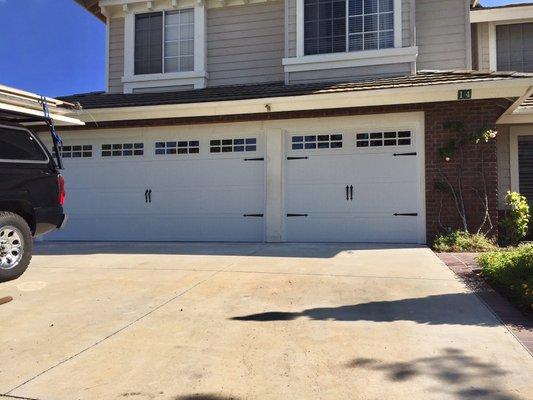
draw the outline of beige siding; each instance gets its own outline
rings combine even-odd
[[[411,47],[411,39],[410,35],[411,27],[411,0],[402,0],[402,47]]]
[[[124,72],[124,18],[116,18],[110,20],[109,31],[109,49],[108,72],[108,84],[110,93],[123,93],[123,88],[122,79]]]
[[[505,209],[505,200],[506,192],[511,189],[510,166],[510,149],[509,130],[509,126],[498,126],[497,129],[498,133],[496,142],[497,146],[497,156],[498,178],[498,209]]]
[[[284,80],[282,61],[284,54],[285,37],[284,32],[284,1],[253,5],[208,9],[207,14],[207,68],[209,75],[208,86],[216,86],[234,84],[245,84]]]
[[[289,79],[290,83],[302,83],[336,81],[348,81],[358,79],[407,75],[411,72],[410,63],[403,63],[399,64],[392,64],[376,66],[330,69],[317,71],[295,72],[289,74]]]
[[[467,69],[467,58],[469,53],[467,35],[466,13],[465,0],[416,0],[416,20],[417,42],[419,49],[418,62],[417,66],[418,70],[431,69]]]
[[[477,56],[478,62],[478,69],[482,70],[486,70],[490,69],[489,46],[489,27],[488,23],[480,23],[475,25],[477,29],[477,49],[472,50],[478,52]]]

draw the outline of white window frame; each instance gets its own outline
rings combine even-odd
[[[124,65],[124,75],[122,79],[124,86],[124,93],[133,93],[133,89],[144,88],[151,88],[188,85],[193,85],[195,89],[204,88],[207,86],[208,75],[206,71],[206,9],[204,2],[192,1],[183,1],[175,8],[162,8],[154,7],[151,9],[136,10],[134,11],[130,10],[125,13]],[[157,12],[174,11],[181,9],[194,9],[194,69],[191,71],[148,74],[135,74],[135,57],[134,53],[135,49],[135,16],[138,14],[143,14],[151,12]],[[162,62],[164,63],[164,53]]]
[[[304,55],[304,0],[297,0],[296,9],[296,57],[288,57],[283,59],[284,73],[309,71],[338,68],[344,68],[401,63],[415,63],[418,55],[418,46],[403,47],[402,38],[402,0],[394,0],[394,47],[390,48],[371,50],[338,52],[325,54],[309,55]]]
[[[516,19],[514,20],[505,20],[493,22],[488,22],[488,29],[489,51],[489,69],[492,71],[497,71],[497,47],[496,26],[501,25],[508,25],[529,23],[533,21],[530,19]]]
[[[309,57],[304,54],[304,0],[297,0],[297,28],[296,26],[297,32],[296,57]],[[402,47],[402,0],[394,0],[394,48]],[[346,53],[353,54],[361,53],[361,51],[346,51]],[[379,49],[377,50],[367,50],[376,52],[390,50],[388,49]],[[348,30],[348,15],[346,15],[346,20],[347,28]],[[338,53],[327,53],[330,54],[340,54]],[[346,0],[347,3],[350,0]],[[348,40],[348,34],[347,36],[347,42]],[[348,9],[348,3],[347,6],[347,11]],[[347,47],[348,49],[348,42]]]
[[[518,148],[518,136],[533,136],[533,125],[525,125],[523,126],[511,126],[510,129],[509,143],[510,149],[510,169],[511,187],[511,191],[520,192],[519,181],[519,171]]]

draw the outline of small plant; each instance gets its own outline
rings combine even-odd
[[[433,246],[434,250],[438,252],[481,252],[492,251],[496,249],[496,246],[493,240],[481,233],[477,233],[473,234],[462,230],[455,230],[435,238]]]
[[[485,253],[478,257],[478,261],[482,269],[482,275],[488,279],[492,284],[530,310],[533,310],[533,245],[524,245],[517,248],[502,251]]]
[[[500,223],[500,243],[505,246],[514,245],[518,245],[521,240],[527,235],[530,218],[529,206],[526,198],[518,193],[509,191],[508,190],[506,198],[506,214],[504,219]]]

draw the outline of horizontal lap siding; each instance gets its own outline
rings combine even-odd
[[[324,70],[300,72],[291,72],[289,78],[291,83],[307,83],[311,82],[338,81],[346,81],[369,78],[396,76],[407,75],[412,71],[409,63],[403,63],[401,64],[391,64],[375,66],[330,69]]]
[[[284,4],[281,0],[276,2],[238,7],[232,7],[208,9],[207,14],[207,68],[209,75],[208,86],[215,86],[237,84],[248,84],[284,80],[282,61],[284,54]]]
[[[417,42],[419,49],[417,69],[421,70],[428,69],[467,69],[467,33],[465,0],[417,0],[416,5]]]
[[[124,26],[125,22],[124,18],[112,18],[109,23],[109,42],[108,79],[109,93],[122,93],[123,89],[122,78],[124,74]]]
[[[478,52],[477,56],[478,62],[478,69],[482,70],[486,70],[490,69],[490,58],[489,53],[490,49],[489,44],[489,23],[480,23],[475,25],[477,28],[477,49],[472,49]]]

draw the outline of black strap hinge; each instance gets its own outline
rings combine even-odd
[[[308,156],[303,156],[299,157],[287,157],[287,160],[293,160],[308,159]]]
[[[264,158],[262,157],[258,157],[260,158],[245,158],[244,161],[264,161]]]
[[[418,216],[418,213],[395,213],[392,215],[397,216]]]
[[[265,215],[263,214],[243,214],[243,217],[262,217]]]
[[[289,213],[285,215],[288,217],[306,217],[309,215],[307,214],[293,214]]]
[[[417,154],[417,152],[410,152],[406,153],[394,153],[393,156],[416,156]]]

